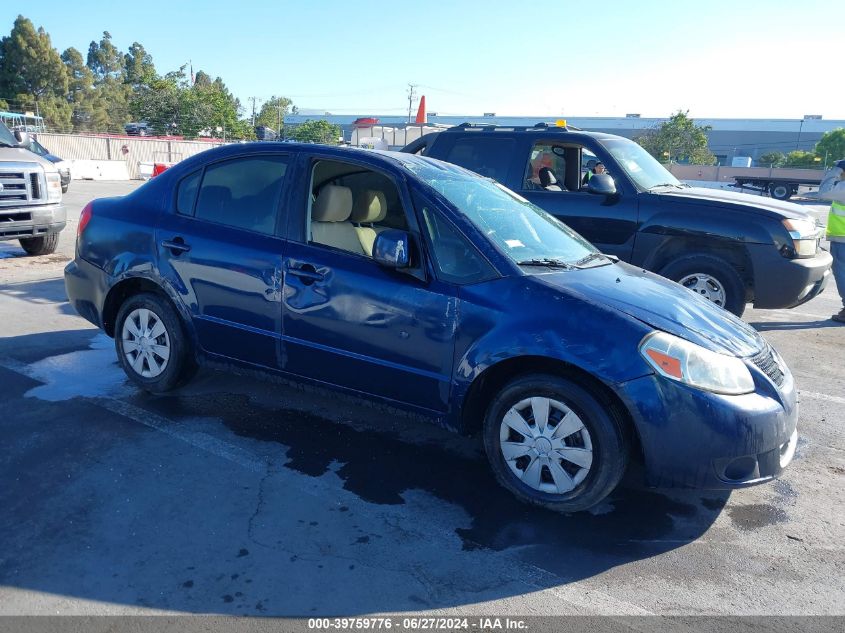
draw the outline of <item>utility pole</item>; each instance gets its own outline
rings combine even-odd
[[[278,114],[277,121],[277,140],[281,140],[281,122],[282,118],[281,115],[283,106],[279,105],[276,105],[277,113]]]
[[[413,104],[415,96],[415,91],[417,84],[408,83],[408,98],[409,102],[408,107],[408,121],[410,124],[411,119]]]
[[[253,96],[248,99],[253,102],[252,103],[252,118],[251,116],[252,123],[252,127],[255,127],[256,109],[256,103],[258,100],[258,98]]]

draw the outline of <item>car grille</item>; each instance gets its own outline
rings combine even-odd
[[[44,202],[45,192],[42,182],[42,171],[38,165],[33,163],[4,163],[0,162],[0,184],[2,188],[0,192],[0,208],[21,206],[30,203]]]
[[[757,354],[750,358],[751,362],[756,366],[778,387],[782,386],[784,381],[784,374],[774,357],[771,345],[765,344],[765,347]]]

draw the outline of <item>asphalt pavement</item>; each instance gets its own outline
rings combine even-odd
[[[113,342],[75,314],[66,301],[61,272],[73,252],[77,216],[89,198],[125,194],[138,183],[99,183],[73,182],[66,197],[70,221],[55,255],[26,259],[16,243],[0,243],[0,434],[0,614],[95,614],[204,613],[262,615],[317,615],[442,612],[472,614],[845,614],[845,435],[842,428],[845,415],[845,327],[827,320],[841,305],[832,283],[821,296],[795,310],[748,310],[744,317],[778,349],[792,369],[800,391],[799,447],[795,461],[778,482],[733,492],[649,490],[631,480],[593,512],[564,516],[522,506],[495,485],[476,439],[460,437],[392,411],[333,394],[254,377],[203,370],[189,386],[170,395],[152,396],[130,386],[116,362]],[[824,206],[804,205],[823,219]]]

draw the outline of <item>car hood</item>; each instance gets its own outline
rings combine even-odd
[[[46,172],[55,172],[56,168],[51,162],[25,148],[19,147],[6,147],[0,146],[0,162],[4,163],[4,166],[9,166],[8,163],[14,162],[20,164],[26,163],[25,167],[32,167],[33,163],[40,165]]]
[[[603,305],[620,311],[654,328],[677,336],[716,352],[745,357],[758,353],[763,345],[761,337],[755,330],[732,314],[720,308],[683,287],[662,277],[627,264],[619,263],[589,268],[531,275],[537,282],[562,293],[590,303]]]
[[[687,188],[662,191],[656,195],[680,199],[686,203],[691,203],[706,206],[731,206],[738,209],[780,219],[813,219],[810,215],[799,205],[762,196],[723,190],[698,187]]]

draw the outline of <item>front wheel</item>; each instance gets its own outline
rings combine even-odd
[[[145,293],[131,297],[124,302],[118,313],[115,331],[115,345],[120,364],[129,378],[145,390],[158,393],[168,391],[187,381],[196,370],[190,344],[178,315],[166,299],[154,294]]]
[[[728,262],[716,255],[694,254],[681,257],[670,262],[660,270],[659,274],[680,284],[704,298],[738,316],[743,314],[746,304],[745,284],[736,269]]]
[[[59,233],[55,232],[40,237],[26,238],[19,239],[19,243],[26,253],[31,256],[45,255],[54,253],[57,247],[59,240]]]
[[[519,378],[510,383],[495,397],[486,414],[484,422],[484,443],[487,456],[498,483],[522,501],[564,513],[585,510],[597,504],[616,488],[625,471],[630,453],[622,420],[590,390],[573,380],[556,376],[537,374]]]

